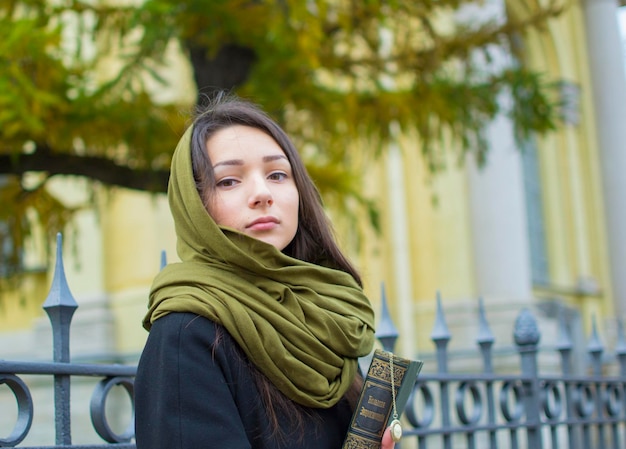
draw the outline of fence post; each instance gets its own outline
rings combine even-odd
[[[447,363],[448,359],[447,348],[451,335],[446,323],[441,300],[440,292],[438,291],[436,296],[437,306],[436,312],[435,325],[431,334],[431,340],[436,344],[437,364],[437,374],[444,375],[448,373],[448,367]],[[442,427],[446,430],[451,427],[450,410],[449,385],[447,380],[440,380],[441,417]],[[443,449],[452,449],[452,439],[451,434],[447,432],[443,434]]]
[[[593,376],[592,383],[585,386],[587,391],[594,391],[593,396],[593,403],[589,401],[589,414],[588,419],[594,413],[599,422],[596,428],[597,447],[602,448],[606,447],[604,427],[602,420],[603,407],[601,394],[602,358],[602,354],[604,351],[604,346],[598,334],[595,314],[592,317],[592,329],[587,348],[590,357]],[[593,439],[590,425],[585,424],[583,427],[583,444],[587,447],[591,447]]]
[[[537,355],[538,343],[540,339],[540,333],[535,320],[531,313],[528,309],[523,309],[518,316],[515,322],[514,335],[514,339],[521,358],[521,369],[524,380],[524,398],[523,402],[526,418],[527,442],[527,448],[542,449],[542,445],[540,411],[540,396],[538,376]]]
[[[560,306],[559,313],[559,334],[556,349],[559,351],[561,359],[561,372],[564,378],[564,386],[566,409],[566,417],[569,422],[567,426],[569,449],[577,449],[579,446],[578,433],[577,429],[572,423],[575,419],[575,415],[573,395],[574,387],[571,381],[566,378],[572,376],[572,371],[571,354],[573,346],[569,331],[566,324],[565,317],[566,312],[563,306]]]
[[[62,238],[59,232],[57,239],[56,260],[53,281],[48,295],[43,306],[51,321],[53,336],[53,362],[58,363],[70,363],[70,328],[72,316],[78,306],[71,293],[65,276],[62,258]],[[56,445],[71,445],[70,390],[70,376],[66,374],[54,374],[55,421],[56,439]]]
[[[479,332],[476,340],[480,347],[483,360],[483,370],[484,374],[490,375],[494,374],[493,367],[492,347],[495,341],[495,338],[489,326],[486,316],[483,298],[479,298],[478,315],[479,313]],[[496,418],[495,403],[493,387],[493,381],[487,379],[485,383],[487,399],[488,415],[488,421],[489,425],[496,425]],[[496,432],[490,429],[489,434],[490,449],[497,448]]]
[[[615,349],[616,358],[619,364],[619,376],[626,379],[626,337],[623,322],[621,318],[617,318],[617,341]],[[619,414],[625,420],[626,408],[626,393],[622,390],[621,408]],[[613,441],[620,441],[620,433],[624,432],[624,428],[618,429],[615,425],[613,432]]]

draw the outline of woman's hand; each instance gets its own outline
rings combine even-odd
[[[395,444],[391,436],[391,428],[389,427],[388,426],[384,433],[382,439],[381,449],[393,449],[395,445]]]

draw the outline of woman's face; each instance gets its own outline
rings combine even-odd
[[[264,132],[256,128],[240,125],[233,125],[217,132],[208,139],[206,145],[215,176],[215,193],[207,210],[218,225],[228,226],[257,239],[273,245],[282,251],[293,239],[297,230],[298,222],[299,195],[293,176],[290,164],[284,152],[274,139]]]

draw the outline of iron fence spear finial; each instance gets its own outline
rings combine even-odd
[[[398,337],[399,333],[392,320],[388,307],[384,282],[381,285],[381,315],[379,323],[377,327],[376,336],[383,346],[386,351],[392,352]]]
[[[48,315],[51,322],[53,333],[53,350],[55,362],[70,362],[69,349],[69,338],[70,324],[74,313],[78,306],[69,288],[65,275],[62,256],[62,236],[58,232],[57,237],[56,259],[54,275],[49,293],[43,305],[44,309]]]
[[[62,256],[62,235],[58,233],[54,276],[49,294],[43,306],[51,321],[53,336],[53,354],[54,362],[65,363],[70,363],[70,326],[73,315],[78,306],[69,288],[64,271]],[[70,408],[70,375],[54,375],[55,412],[56,442],[59,445],[71,445]]]

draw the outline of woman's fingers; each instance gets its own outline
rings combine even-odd
[[[395,445],[395,444],[391,436],[391,428],[387,427],[383,435],[382,440],[381,449],[393,449]]]

